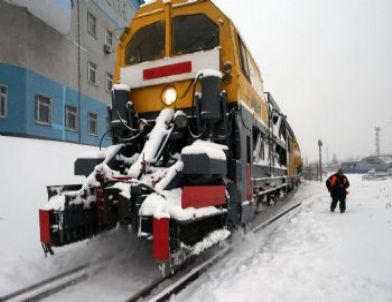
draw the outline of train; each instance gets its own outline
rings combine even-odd
[[[120,38],[117,48],[112,103],[108,108],[109,128],[106,134],[111,136],[112,146],[89,153],[82,154],[75,160],[74,173],[87,177],[81,185],[52,185],[47,187],[49,201],[39,210],[40,240],[45,253],[53,253],[53,249],[92,237],[116,227],[134,232],[139,239],[151,242],[151,256],[159,262],[181,264],[189,257],[227,238],[233,230],[245,227],[253,221],[258,212],[300,185],[302,163],[300,146],[293,130],[271,93],[264,91],[262,75],[255,61],[232,21],[210,0],[158,0],[149,4],[142,5]]]

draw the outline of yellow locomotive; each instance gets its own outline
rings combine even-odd
[[[46,252],[52,252],[51,246],[60,246],[80,240],[116,226],[129,227],[141,238],[152,242],[153,255],[158,260],[178,263],[194,252],[198,244],[213,233],[217,241],[225,239],[233,227],[245,225],[253,219],[258,205],[269,204],[271,200],[283,195],[298,185],[301,171],[301,158],[299,146],[293,131],[270,93],[264,92],[261,73],[231,20],[209,0],[159,0],[140,8],[129,27],[122,35],[118,46],[112,104],[109,113],[113,146],[104,151],[82,156],[75,163],[75,174],[87,176],[86,183],[75,186],[48,186],[49,202],[40,212],[41,241]]]

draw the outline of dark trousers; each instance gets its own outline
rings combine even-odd
[[[332,200],[330,208],[332,212],[333,211],[336,209],[337,205],[338,201],[339,202],[339,206],[340,212],[345,212],[346,208],[346,196],[344,195],[332,195]]]

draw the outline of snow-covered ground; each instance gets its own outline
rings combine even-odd
[[[329,197],[323,185],[315,183],[304,183],[295,198],[304,198],[304,203],[297,213],[293,213],[263,234],[252,236],[250,241],[239,246],[235,253],[188,288],[177,297],[175,301],[237,301],[316,301],[320,302],[349,301],[392,301],[392,180],[373,182],[362,181],[360,176],[348,176],[352,184],[347,202],[348,211],[344,214],[329,212]]]
[[[392,180],[380,181],[362,181],[360,176],[349,176],[352,185],[347,203],[348,211],[344,214],[329,212],[329,197],[322,183],[305,182],[293,198],[303,201],[303,206],[267,229],[257,234],[234,239],[234,253],[208,272],[172,300],[179,301],[338,301],[392,301]],[[73,176],[73,162],[78,153],[88,152],[97,148],[62,143],[0,136],[0,236],[1,240],[0,259],[0,296],[23,286],[87,262],[104,258],[109,261],[107,267],[83,283],[48,299],[52,301],[123,301],[131,294],[159,276],[156,263],[151,259],[151,247],[140,245],[133,235],[115,230],[91,240],[85,241],[57,250],[54,257],[44,258],[39,242],[38,209],[47,201],[46,184],[80,183],[83,178]]]
[[[0,297],[13,291],[81,265],[89,263],[104,262],[108,264],[98,276],[94,274],[83,286],[83,290],[71,288],[62,295],[55,297],[55,301],[70,301],[68,297],[73,297],[72,301],[123,301],[151,280],[160,276],[157,264],[152,258],[152,250],[150,246],[141,245],[132,233],[121,232],[117,230],[110,231],[95,238],[55,250],[55,256],[45,258],[39,241],[39,230],[38,211],[47,201],[46,185],[82,183],[85,178],[73,176],[74,161],[78,155],[99,150],[95,147],[49,141],[0,136],[0,292]]]
[[[84,178],[73,176],[73,162],[79,153],[97,148],[57,142],[0,136],[0,236],[1,240],[0,257],[0,295],[8,292],[10,288],[17,288],[22,283],[29,282],[38,275],[34,272],[47,265],[50,261],[44,261],[42,250],[39,240],[38,209],[47,202],[46,185],[79,183]]]

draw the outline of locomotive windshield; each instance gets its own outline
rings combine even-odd
[[[165,24],[162,20],[149,25],[137,31],[131,40],[128,44],[126,48],[125,55],[125,64],[134,64],[153,60],[164,57],[165,43]]]
[[[174,54],[185,54],[214,48],[219,46],[219,27],[204,14],[197,14],[193,15],[186,15],[174,17],[172,26],[173,32],[172,42]]]

